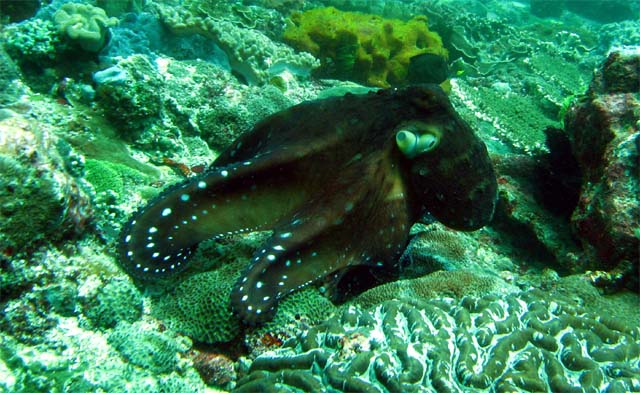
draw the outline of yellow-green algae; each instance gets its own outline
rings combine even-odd
[[[386,19],[376,15],[340,11],[332,7],[326,7],[291,14],[292,24],[284,31],[283,40],[299,50],[308,52],[321,59],[320,73],[331,77],[354,80],[373,86],[386,87],[403,83],[406,79],[410,58],[425,53],[432,53],[446,58],[447,52],[442,45],[442,41],[438,34],[429,30],[426,16],[416,16],[406,22],[396,19]]]

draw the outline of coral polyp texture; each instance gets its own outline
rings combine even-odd
[[[319,58],[322,63],[320,74],[341,79],[352,79],[373,86],[386,87],[403,83],[406,79],[411,58],[422,54],[429,53],[446,58],[447,53],[438,34],[429,30],[426,16],[416,16],[406,22],[394,19],[385,19],[380,16],[340,11],[332,7],[309,10],[291,15],[293,23],[284,32],[283,39],[297,49],[308,52]]]
[[[387,301],[369,311],[350,306],[342,314],[308,330],[293,347],[265,353],[253,361],[249,374],[238,382],[235,392],[266,391],[280,385],[280,391],[320,391],[417,392],[426,391],[449,392],[478,391],[507,392],[519,391],[536,392],[546,391],[579,392],[588,391],[619,392],[640,391],[640,328],[592,314],[568,303],[550,300],[543,292],[531,291],[503,298],[490,295],[483,297],[466,297],[459,301],[445,298],[429,300]]]

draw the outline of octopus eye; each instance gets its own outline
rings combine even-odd
[[[413,158],[423,153],[433,150],[438,144],[440,137],[440,133],[433,132],[429,129],[425,130],[420,130],[420,132],[409,129],[400,129],[396,134],[396,143],[401,152],[408,158]]]

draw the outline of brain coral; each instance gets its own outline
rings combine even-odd
[[[379,16],[340,11],[332,7],[313,9],[292,15],[293,24],[284,31],[283,39],[297,49],[308,52],[319,58],[322,64],[320,71],[324,75],[341,79],[353,79],[373,86],[386,87],[403,82],[407,75],[410,59],[417,55],[428,53],[446,57],[448,52],[443,48],[441,40],[437,33],[429,31],[426,16],[417,16],[406,22],[394,19],[384,19]]]
[[[117,24],[117,19],[108,17],[103,9],[86,4],[74,3],[65,3],[54,15],[54,21],[59,31],[65,33],[70,40],[77,43],[83,49],[90,52],[98,52],[107,44],[109,37],[109,32],[108,28]]]
[[[388,301],[368,313],[355,307],[346,308],[342,315],[309,330],[293,347],[270,352],[258,357],[251,366],[250,373],[238,382],[236,392],[269,391],[279,385],[280,391],[326,391],[411,392],[426,391],[449,392],[478,391],[506,392],[523,391],[531,392],[550,391],[574,392],[595,391],[615,392],[640,391],[640,329],[583,310],[565,303],[547,300],[542,292],[532,291],[504,298],[489,296],[479,298],[466,297],[457,302],[451,299]]]

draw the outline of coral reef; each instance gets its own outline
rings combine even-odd
[[[118,351],[131,363],[156,373],[168,373],[177,369],[180,367],[180,363],[185,361],[180,359],[179,354],[186,353],[191,347],[191,342],[188,338],[175,335],[173,332],[169,331],[162,332],[151,329],[148,325],[143,322],[136,322],[131,324],[122,320],[108,336],[107,341],[112,346]]]
[[[159,118],[161,107],[161,96],[157,93],[162,90],[162,80],[153,66],[145,56],[134,55],[119,62],[110,68],[94,74],[94,79],[97,85],[97,99],[105,110],[105,114],[121,132],[133,134],[128,139],[135,139],[155,119]]]
[[[638,288],[638,169],[640,94],[637,75],[640,20],[595,24],[570,11],[542,21],[521,1],[327,0],[159,1],[133,0],[0,1],[0,371],[0,392],[210,392],[219,389],[243,391],[592,391],[613,392],[640,391],[638,295],[620,288]],[[298,52],[281,42],[292,9],[298,22],[306,10],[328,6],[375,15],[372,24],[392,23],[394,36],[404,28],[427,29],[425,20],[399,23],[426,14],[429,34],[438,33],[450,61],[451,101],[488,145],[499,182],[499,201],[493,225],[472,233],[453,232],[425,217],[412,230],[412,239],[403,256],[400,280],[370,289],[340,306],[330,302],[328,281],[283,298],[274,320],[258,328],[242,327],[227,309],[231,284],[269,233],[224,237],[201,244],[192,267],[176,282],[160,283],[141,293],[117,266],[111,249],[126,215],[166,185],[201,172],[233,140],[268,115],[321,94],[335,96],[376,90],[346,82],[306,78],[323,64],[317,75],[367,79],[347,71],[356,57],[343,50],[338,59]],[[390,64],[391,54],[378,49],[388,44],[378,30],[374,49],[359,52],[372,58],[380,54],[393,72],[377,74],[386,84],[401,78],[407,63]],[[624,19],[599,7],[627,8],[624,18],[637,16],[637,4],[616,0],[579,11],[586,17]],[[575,7],[580,1],[531,2],[548,14]],[[562,134],[578,159],[583,179],[573,167],[570,151],[549,141],[550,132]],[[612,52],[590,85],[591,72]],[[356,228],[367,236],[368,224]],[[516,290],[543,289],[517,294]]]
[[[401,280],[384,284],[365,291],[348,303],[367,309],[371,308],[390,300],[396,299],[401,300],[422,299],[428,299],[442,297],[451,297],[459,299],[465,296],[483,296],[489,294],[500,294],[513,292],[517,289],[509,285],[496,276],[475,273],[471,271],[458,270],[454,271],[438,271],[418,278]]]
[[[236,276],[226,277],[224,273],[217,271],[210,271],[196,274],[186,279],[176,286],[172,292],[160,298],[154,306],[154,313],[172,329],[187,335],[196,341],[210,343],[230,341],[238,335],[241,329],[239,321],[234,317],[229,304],[229,299]],[[226,274],[233,274],[227,270]]]
[[[83,300],[84,315],[98,328],[110,328],[115,327],[118,322],[123,321],[131,323],[137,321],[142,315],[142,297],[140,293],[130,281],[121,279],[115,279],[98,289],[97,294]]]
[[[117,23],[117,18],[109,18],[103,9],[88,4],[76,3],[67,3],[62,5],[58,11],[54,14],[53,19],[57,29],[61,32],[72,42],[76,43],[84,50],[91,52],[98,52],[107,44],[109,37],[109,28]]]
[[[615,268],[628,277],[631,286],[638,288],[638,276],[640,239],[638,233],[640,226],[640,206],[638,202],[640,187],[638,178],[640,96],[639,72],[640,54],[636,51],[611,53],[596,73],[588,92],[577,100],[567,112],[565,119],[565,128],[572,144],[572,148],[584,175],[578,206],[572,215],[572,226],[587,248],[603,263],[599,270],[611,270]]]
[[[319,70],[321,76],[355,80],[372,86],[385,87],[405,83],[411,58],[422,54],[429,53],[446,58],[447,54],[437,33],[429,31],[426,17],[416,16],[406,22],[395,19],[384,19],[379,16],[340,11],[331,7],[313,9],[291,15],[293,24],[286,29],[283,35],[283,39],[299,50],[308,52],[319,58],[322,64]]]
[[[3,28],[2,36],[5,41],[4,45],[8,53],[19,62],[28,62],[35,63],[40,62],[51,63],[54,58],[61,44],[61,38],[53,22],[41,19],[31,19],[18,24],[13,24]]]
[[[5,51],[3,46],[0,45],[0,108],[10,105],[20,99],[25,90],[24,86],[21,81],[21,75],[17,67],[9,56]]]
[[[428,389],[439,391],[570,391],[584,389],[615,391],[637,391],[640,356],[640,330],[636,327],[628,327],[619,321],[588,313],[580,308],[559,300],[549,301],[543,292],[532,291],[502,299],[494,296],[466,297],[457,302],[451,299],[388,301],[369,312],[351,306],[339,316],[311,329],[291,347],[266,353],[253,361],[249,374],[238,381],[236,392],[270,391],[278,385],[280,389],[314,391],[330,389],[338,391],[421,391]]]
[[[82,167],[82,158],[74,153],[66,143],[36,122],[28,121],[14,115],[0,121],[0,172],[2,176],[0,190],[0,250],[7,256],[33,246],[42,240],[57,241],[83,233],[90,225],[92,210],[90,198],[86,191],[86,186],[77,176]]]
[[[157,157],[171,156],[175,154],[192,165],[210,163],[214,157],[210,149],[222,150],[244,131],[266,116],[291,105],[293,101],[274,86],[249,86],[238,84],[230,74],[218,66],[202,61],[180,61],[158,56],[152,63],[147,56],[134,55],[118,60],[116,64],[93,75],[97,86],[97,102],[104,113],[126,140],[134,141],[147,152]],[[303,97],[294,97],[297,101]]]
[[[172,32],[179,35],[200,34],[212,40],[226,53],[232,70],[239,75],[249,84],[265,84],[273,77],[283,72],[288,72],[297,76],[306,77],[318,64],[317,60],[307,53],[297,53],[287,46],[269,39],[266,35],[256,30],[238,27],[234,23],[209,16],[205,17],[199,17],[182,8],[158,7],[162,20]]]

